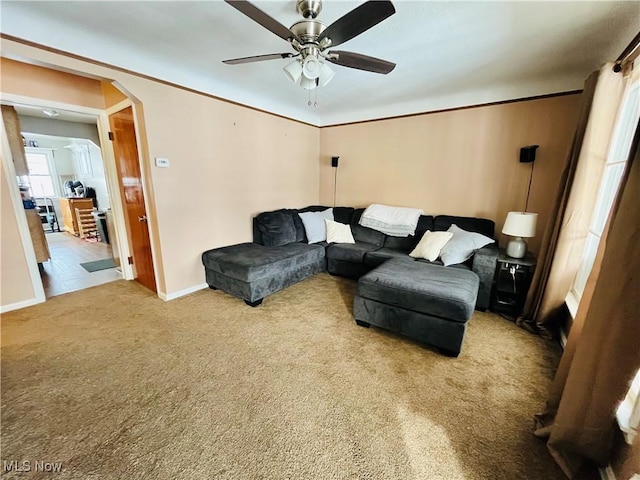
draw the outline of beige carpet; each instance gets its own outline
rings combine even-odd
[[[460,358],[454,359],[376,328],[366,329],[356,326],[351,316],[354,282],[321,274],[267,298],[261,307],[253,308],[222,292],[206,290],[166,303],[133,282],[120,281],[50,299],[45,304],[2,315],[2,461],[62,462],[62,473],[5,473],[2,478],[117,479],[344,479],[549,480],[563,478],[541,441],[531,434],[533,414],[541,410],[560,353],[557,348],[491,313],[474,314]]]

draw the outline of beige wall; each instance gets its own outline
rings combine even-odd
[[[97,80],[37,66],[0,57],[0,69],[2,76],[1,91],[7,93],[77,105],[103,109],[105,104],[103,96],[101,82]],[[3,40],[3,50],[7,42]]]
[[[579,95],[563,96],[334,127],[321,128],[321,154],[320,195],[321,203],[333,204],[334,171],[331,166],[331,156],[340,156],[337,184],[337,205],[367,206],[370,202],[422,208],[427,214],[444,214],[485,217],[495,220],[498,233],[508,211],[524,209],[531,165],[519,163],[519,149],[524,146],[538,144],[528,210],[539,213],[538,235],[529,241],[530,249],[537,252],[544,227],[547,221],[563,163],[571,141],[577,119]],[[506,237],[501,237],[501,245],[506,244]]]
[[[124,94],[108,81],[102,81],[101,85],[104,101],[105,108],[111,107],[127,99],[126,95]]]
[[[158,228],[164,266],[167,292],[175,292],[203,282],[203,269],[199,255],[207,249],[252,240],[251,216],[261,211],[286,207],[298,207],[318,202],[319,171],[317,161],[319,153],[319,130],[313,127],[149,81],[144,88],[137,88],[132,92],[143,102],[149,158],[164,157],[170,160],[170,168],[150,167],[154,193]]]
[[[136,108],[145,115],[140,127],[140,147],[147,190],[151,232],[157,259],[160,290],[170,296],[202,284],[205,278],[200,256],[204,250],[232,243],[251,241],[251,218],[256,212],[288,206],[293,207],[317,203],[319,196],[319,129],[314,127],[235,105],[114,70],[9,41],[3,41],[3,52],[55,67],[116,81],[140,103]],[[20,80],[32,67],[3,59],[2,92],[22,95],[85,106],[96,106],[92,94],[70,97],[68,76],[45,75],[30,80],[28,91]],[[167,157],[171,168],[158,168],[153,165],[153,157]],[[105,105],[100,81],[96,81],[101,108]],[[107,104],[116,98],[110,92]],[[7,243],[7,249],[16,247]]]
[[[200,254],[207,249],[251,239],[251,215],[264,210],[333,202],[333,172],[329,162],[332,155],[340,155],[337,204],[363,206],[373,202],[420,207],[429,213],[481,216],[495,219],[499,229],[508,210],[523,209],[530,167],[517,161],[520,146],[539,144],[529,209],[540,213],[539,233],[530,246],[536,251],[575,123],[579,96],[574,95],[320,129],[110,69],[5,40],[3,51],[44,64],[117,82],[136,99],[138,112],[145,114],[140,126],[140,146],[147,187],[151,232],[156,250],[160,290],[172,296],[204,282]],[[41,84],[31,77],[29,91],[20,80],[31,67],[3,59],[2,91],[87,106],[105,105],[104,88],[112,104],[118,96],[97,79],[80,83],[74,75],[41,74]],[[154,157],[167,157],[172,165],[167,169],[154,167]],[[82,93],[73,92],[73,85],[82,85]],[[94,98],[97,90],[102,100]]]

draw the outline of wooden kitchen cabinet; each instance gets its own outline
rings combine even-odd
[[[91,209],[94,207],[92,198],[60,198],[60,205],[62,216],[64,230],[74,235],[79,236],[80,232],[75,212],[76,209]]]

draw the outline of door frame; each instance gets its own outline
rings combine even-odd
[[[71,111],[95,116],[96,118],[103,163],[105,168],[105,179],[107,184],[113,216],[119,254],[121,259],[121,268],[124,280],[134,280],[133,268],[126,260],[130,255],[130,249],[118,177],[113,149],[108,136],[109,129],[108,112],[116,107],[125,108],[130,105],[136,108],[130,100],[126,100],[108,110],[94,108],[30,97],[3,93],[2,100],[10,104],[14,104]],[[26,218],[16,180],[16,174],[6,132],[3,124],[1,142],[3,167],[7,175],[12,201],[28,266],[35,298],[15,305],[11,305],[9,309],[3,307],[3,312],[47,301],[37,263]],[[155,266],[156,260],[152,239],[152,254]],[[137,140],[139,135],[136,121],[136,134]],[[143,187],[146,191],[146,183],[143,177]],[[145,194],[145,202],[149,201]]]

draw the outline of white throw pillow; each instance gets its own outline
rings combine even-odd
[[[442,250],[440,255],[444,266],[462,263],[468,259],[479,249],[494,242],[494,240],[479,233],[466,231],[460,228],[453,223],[448,230],[454,235]]]
[[[452,238],[453,234],[449,232],[434,232],[427,230],[416,247],[409,255],[415,258],[422,258],[432,262],[436,260],[440,254],[440,252],[450,239]]]
[[[327,243],[347,243],[354,244],[355,242],[351,230],[350,225],[344,224],[337,222],[331,220],[325,219],[327,238]]]

